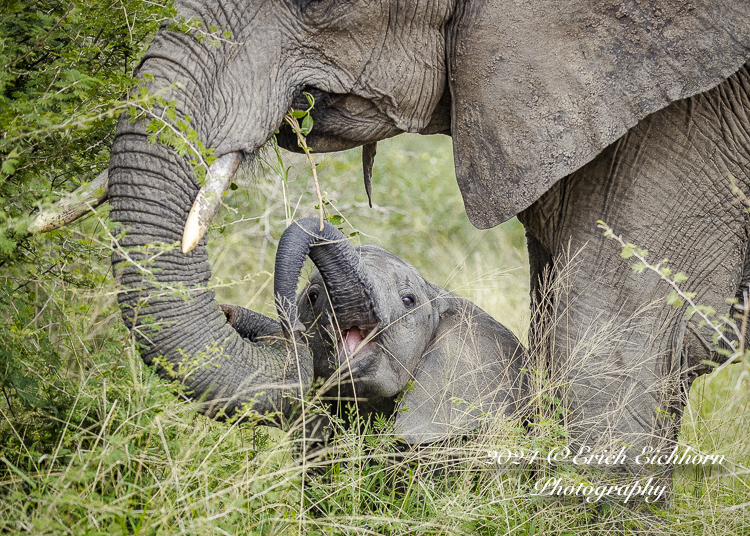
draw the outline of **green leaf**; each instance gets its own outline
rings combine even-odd
[[[2,173],[7,176],[11,175],[14,173],[19,162],[19,155],[18,151],[14,148],[2,163]]]
[[[688,280],[688,276],[682,272],[678,272],[673,276],[672,280],[676,283],[678,284]]]
[[[335,226],[338,226],[343,224],[345,220],[342,216],[338,215],[330,215],[328,218],[329,222]]]
[[[678,295],[676,291],[673,290],[667,297],[666,300],[668,305],[671,305],[677,307],[682,307],[683,303],[683,302],[682,298]]]
[[[292,116],[298,119],[305,117],[307,115],[307,111],[299,110],[292,110],[291,113]]]
[[[304,117],[300,130],[301,132],[305,136],[309,134],[313,127],[313,120],[312,118],[309,114]]]
[[[16,247],[17,243],[16,241],[9,237],[4,232],[0,232],[0,252],[7,255],[13,253]]]
[[[701,312],[707,316],[712,316],[716,313],[715,309],[709,306],[703,305],[696,305],[688,308],[686,312],[687,315],[690,316],[696,312]]]
[[[230,190],[234,191],[238,189],[239,188],[237,184],[233,182],[232,182],[229,187]]]
[[[315,101],[314,97],[311,93],[307,92],[303,92],[308,102],[309,106],[309,107],[308,111],[314,107]]]

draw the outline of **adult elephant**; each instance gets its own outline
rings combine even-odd
[[[681,314],[663,303],[643,312],[639,308],[663,295],[663,285],[635,275],[615,258],[594,224],[599,218],[690,274],[698,300],[722,312],[746,279],[747,215],[732,198],[729,174],[748,191],[748,59],[750,55],[750,3],[733,0],[702,0],[661,2],[578,0],[443,0],[421,1],[210,0],[181,2],[178,13],[234,34],[217,48],[165,27],[156,36],[137,71],[152,92],[164,89],[180,117],[189,116],[201,140],[221,157],[202,192],[188,161],[166,146],[148,144],[145,120],[132,123],[124,116],[118,126],[109,169],[111,216],[126,232],[114,261],[125,319],[143,345],[147,362],[160,354],[170,363],[218,347],[227,357],[220,367],[204,368],[184,380],[198,394],[223,392],[233,406],[263,391],[255,402],[261,409],[280,406],[285,387],[272,391],[243,387],[288,379],[284,363],[290,344],[278,349],[243,341],[228,325],[206,285],[210,272],[202,236],[239,156],[250,157],[278,130],[285,112],[308,91],[315,95],[314,129],[307,142],[319,153],[365,145],[369,162],[376,141],[405,132],[452,134],[457,175],[469,218],[479,228],[491,227],[517,214],[527,228],[534,285],[547,265],[560,268],[561,253],[587,245],[564,285],[550,300],[554,315],[567,317],[551,335],[551,363],[566,385],[574,432],[581,439],[584,430],[608,434],[637,448],[674,437],[675,420],[660,417],[680,407],[679,389],[687,387],[712,349],[704,334]],[[582,334],[620,323],[619,334],[600,344],[586,343]],[[152,255],[151,269],[124,260],[126,250],[132,256]],[[293,382],[305,388],[307,355]],[[282,127],[280,142],[295,150],[297,141]],[[189,290],[188,297],[172,295],[176,283]],[[183,251],[168,246],[182,239]]]

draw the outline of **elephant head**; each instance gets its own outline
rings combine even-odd
[[[481,413],[512,416],[521,407],[524,394],[521,372],[525,351],[513,334],[472,303],[426,281],[414,267],[395,255],[377,246],[366,244],[355,249],[341,232],[326,222],[321,230],[319,219],[303,219],[292,224],[279,239],[274,288],[282,317],[290,329],[304,330],[313,356],[315,376],[324,379],[334,378],[333,398],[356,401],[361,413],[382,413],[389,415],[396,410],[395,429],[409,444],[433,442],[438,439],[464,434],[479,425]],[[310,256],[317,268],[299,296],[294,296],[305,255]],[[396,398],[410,383],[414,384],[396,407]]]
[[[109,198],[113,208],[111,216],[123,233],[113,258],[114,273],[122,291],[119,297],[125,323],[134,331],[146,363],[157,362],[163,375],[181,377],[194,395],[218,400],[209,413],[228,403],[228,412],[254,397],[258,411],[283,410],[286,391],[299,394],[310,384],[312,363],[306,348],[293,344],[293,339],[253,342],[242,338],[232,329],[207,286],[210,274],[203,234],[241,157],[250,158],[269,140],[296,99],[308,90],[317,97],[316,129],[321,137],[310,137],[317,150],[336,150],[391,136],[403,131],[446,131],[447,125],[431,126],[432,114],[446,90],[444,31],[451,7],[448,2],[404,6],[408,19],[420,22],[416,34],[407,18],[389,16],[397,5],[345,4],[262,0],[243,4],[221,1],[205,3],[183,2],[178,5],[179,16],[202,20],[202,28],[217,27],[232,33],[231,42],[216,48],[200,43],[193,35],[163,27],[155,37],[135,74],[144,80],[148,91],[174,103],[175,116],[185,121],[220,160],[211,166],[202,192],[188,156],[180,156],[167,146],[148,143],[147,118],[132,122],[124,115],[118,125],[109,168]],[[186,373],[185,362],[203,362],[211,355],[218,361]],[[199,229],[185,242],[184,228]],[[386,80],[383,73],[401,73]],[[181,241],[189,246],[175,248]]]
[[[449,133],[453,136],[457,176],[470,220],[479,227],[490,227],[526,209],[562,178],[588,163],[642,119],[680,99],[711,89],[740,68],[750,55],[750,4],[733,0],[677,1],[656,5],[634,1],[554,0],[519,2],[508,0],[387,0],[383,2],[316,0],[180,1],[178,15],[201,20],[204,28],[231,31],[232,37],[217,48],[191,34],[162,27],[144,56],[137,73],[151,91],[174,103],[174,115],[189,121],[198,138],[220,158],[201,190],[188,156],[180,156],[166,146],[148,144],[147,118],[133,123],[123,116],[116,132],[109,169],[111,216],[123,232],[114,261],[115,275],[123,291],[120,298],[126,323],[134,330],[148,363],[158,356],[175,365],[185,356],[221,352],[222,366],[183,376],[195,393],[211,397],[223,392],[235,402],[263,391],[267,395],[255,403],[262,409],[278,408],[285,388],[263,388],[289,381],[288,366],[294,373],[296,390],[304,389],[311,376],[311,357],[292,343],[296,326],[288,326],[286,340],[272,345],[245,342],[232,330],[206,286],[210,273],[202,235],[241,156],[249,159],[279,129],[284,115],[307,91],[315,96],[314,129],[307,142],[319,153],[368,144],[368,162],[375,142],[402,132]],[[295,138],[282,126],[279,143],[296,150]],[[534,240],[554,231],[549,216]],[[635,427],[647,421],[637,415]],[[254,387],[240,397],[245,385]],[[173,247],[182,240],[183,252]]]

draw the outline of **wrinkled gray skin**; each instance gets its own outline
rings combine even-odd
[[[219,156],[238,150],[251,157],[272,135],[288,108],[308,89],[318,97],[309,144],[319,153],[359,146],[405,132],[452,134],[457,176],[469,218],[479,227],[490,227],[518,214],[528,233],[534,288],[545,267],[564,268],[563,252],[586,245],[572,273],[546,303],[560,323],[548,336],[537,325],[533,332],[549,337],[550,363],[565,385],[574,437],[609,435],[636,448],[675,438],[676,422],[662,417],[664,411],[679,411],[692,378],[706,370],[699,361],[714,356],[708,334],[662,301],[634,318],[640,306],[662,298],[668,289],[654,278],[635,274],[595,226],[603,218],[620,233],[693,277],[685,288],[697,292],[697,301],[727,313],[726,297],[733,297],[749,279],[747,215],[731,192],[730,173],[742,191],[750,192],[749,80],[746,62],[750,56],[750,3],[733,0],[672,0],[656,4],[629,0],[536,0],[412,0],[400,1],[211,0],[179,3],[179,13],[231,31],[237,44],[213,48],[183,34],[160,30],[136,73],[153,75],[152,92],[166,87],[180,115],[188,114],[202,141]],[[221,364],[184,377],[189,388],[210,401],[225,395],[232,406],[259,391],[267,392],[255,404],[261,410],[281,407],[281,393],[303,390],[312,378],[311,356],[289,343],[245,343],[226,322],[211,293],[204,290],[210,274],[204,241],[188,256],[172,249],[156,257],[147,274],[115,254],[114,263],[126,323],[135,329],[147,362],[160,355],[173,362],[217,344],[228,357]],[[147,144],[144,121],[132,124],[124,117],[118,126],[110,164],[111,218],[128,231],[123,248],[150,244],[149,256],[178,241],[198,185],[187,162],[167,148]],[[610,323],[621,325],[621,332],[598,345],[584,345],[584,335]],[[177,282],[194,291],[187,301],[169,294]],[[282,129],[282,142],[294,149],[292,137]],[[165,327],[153,330],[153,319]]]
[[[410,444],[422,444],[465,434],[480,425],[482,412],[496,416],[517,414],[525,396],[521,371],[524,366],[524,349],[512,333],[471,302],[426,281],[415,268],[397,256],[374,244],[354,248],[338,229],[327,223],[321,232],[318,219],[308,218],[293,223],[282,236],[279,243],[274,287],[278,302],[297,304],[284,312],[288,325],[304,331],[313,358],[315,377],[327,380],[334,376],[334,385],[327,394],[336,406],[341,400],[355,401],[361,415],[376,413],[390,415],[398,409],[395,421],[395,431]],[[318,269],[311,276],[303,291],[294,298],[304,258],[308,253]],[[245,330],[230,318],[230,322],[244,336],[252,336],[255,330]],[[397,408],[395,398],[413,381],[413,390],[407,391]],[[460,398],[464,403],[452,403],[451,398]],[[356,300],[347,299],[354,294],[361,297]]]

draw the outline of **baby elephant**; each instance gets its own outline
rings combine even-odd
[[[396,412],[395,431],[410,445],[425,444],[470,432],[480,424],[481,414],[512,415],[519,410],[525,396],[521,371],[526,352],[513,334],[471,302],[424,280],[415,268],[395,255],[375,245],[364,245],[356,248],[332,225],[325,223],[322,232],[318,219],[303,219],[292,224],[284,233],[280,241],[276,257],[275,292],[280,321],[285,332],[304,331],[313,357],[315,377],[327,380],[334,401],[354,400],[361,414]],[[295,297],[298,280],[307,254],[318,267],[299,296]],[[226,307],[227,318],[240,333],[247,331],[248,321]],[[413,388],[407,390],[397,404],[397,398],[411,381]]]

